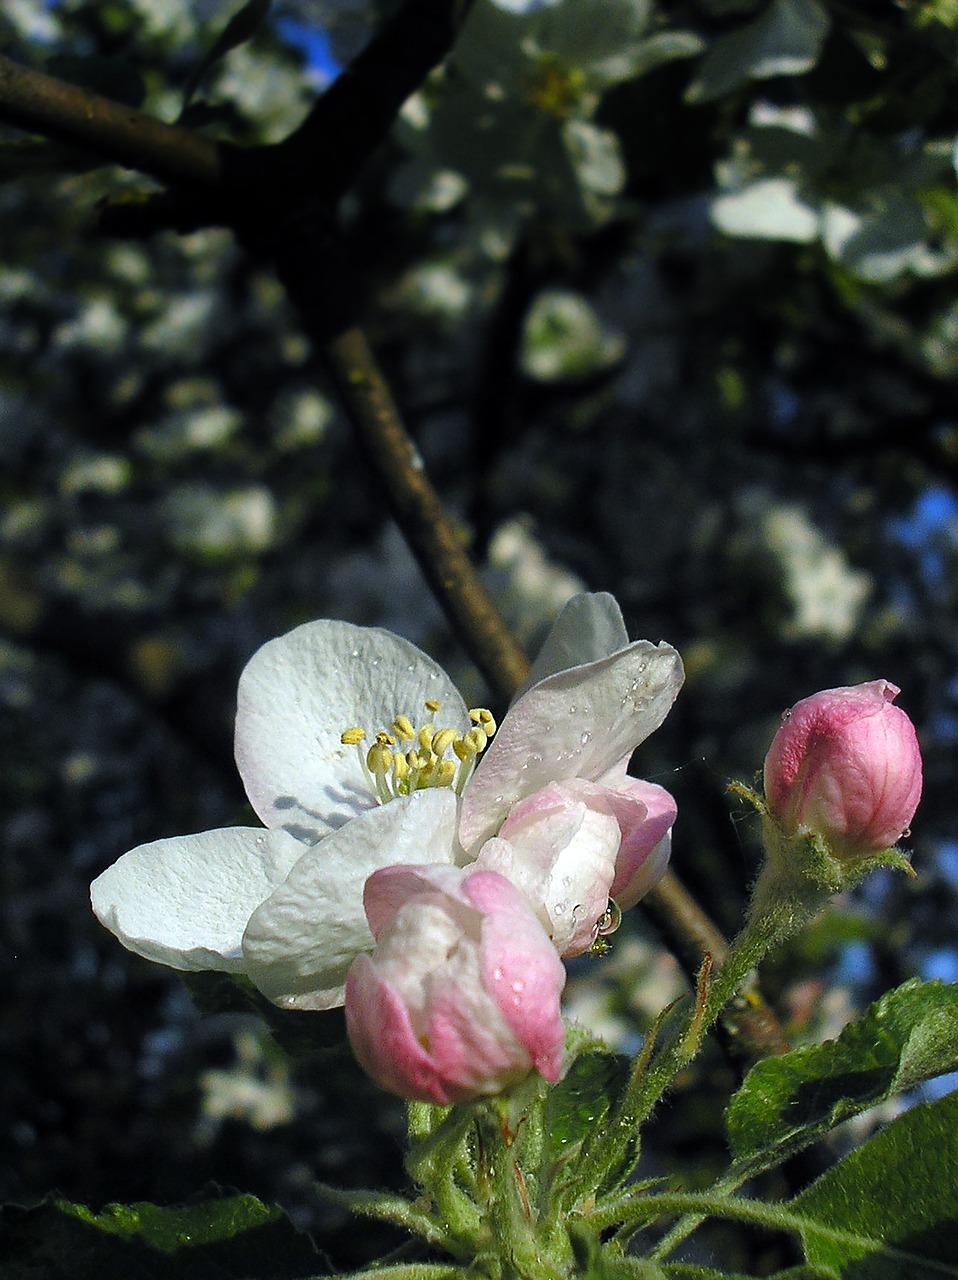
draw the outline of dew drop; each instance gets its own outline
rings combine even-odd
[[[258,846],[262,846],[265,842],[265,836],[257,836],[254,843]]]
[[[504,974],[504,969],[500,966],[496,966],[493,971],[493,977],[495,981],[502,981]]]
[[[906,827],[901,834],[900,839],[908,839],[911,835],[911,827]]]
[[[359,650],[352,650],[350,656],[353,658],[357,658],[361,655]]]
[[[494,804],[498,805],[502,803],[504,799],[504,796],[500,794],[494,798]]]
[[[592,735],[589,731],[584,731],[580,736],[580,742],[582,746],[586,746],[592,739]]]
[[[781,720],[784,722],[789,720],[792,715],[792,711],[789,709],[782,713]]]
[[[525,985],[521,979],[517,979],[512,982],[511,986],[514,993],[518,994],[524,991]]]
[[[576,703],[569,706],[569,714],[576,714],[578,710]]]
[[[560,903],[554,904],[553,911],[554,915],[560,916],[564,913],[565,909],[564,904]]]

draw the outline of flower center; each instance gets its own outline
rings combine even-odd
[[[452,728],[437,728],[433,718],[442,706],[438,701],[430,700],[424,704],[429,717],[417,728],[405,714],[396,716],[389,731],[381,730],[373,735],[371,746],[365,745],[369,736],[364,728],[358,726],[345,729],[341,735],[341,743],[356,746],[362,769],[374,797],[379,804],[431,787],[449,787],[461,795],[478,759],[496,730],[496,721],[487,708],[473,708],[467,712],[473,728],[462,734]]]
[[[554,53],[541,54],[526,76],[524,86],[526,99],[533,107],[562,121],[568,119],[577,108],[581,99],[585,76],[581,69],[566,63]]]

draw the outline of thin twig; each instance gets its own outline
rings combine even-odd
[[[450,518],[426,474],[420,454],[405,427],[387,383],[362,330],[352,327],[327,345],[326,356],[354,426],[373,465],[388,494],[392,510],[419,563],[455,629],[491,687],[506,702],[528,674],[528,661],[503,621],[465,550],[463,533]]]
[[[211,187],[222,181],[223,173],[220,148],[207,138],[181,127],[169,125],[141,111],[24,66],[0,54],[0,119],[3,123],[85,149],[105,160],[149,174],[163,182]]]

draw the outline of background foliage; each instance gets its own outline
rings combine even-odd
[[[928,784],[913,837],[918,882],[876,878],[769,965],[768,987],[795,1039],[839,1028],[853,1011],[909,976],[956,978],[953,926],[958,857],[948,801],[958,723],[954,612],[958,545],[956,375],[958,11],[953,4],[593,0],[497,7],[480,0],[450,61],[415,95],[341,213],[363,315],[433,474],[519,635],[529,644],[579,584],[616,593],[633,634],[670,640],[684,655],[690,680],[666,726],[642,751],[641,772],[673,789],[681,806],[674,865],[728,932],[735,929],[755,863],[754,831],[722,794],[727,777],[751,778],[783,707],[815,689],[883,676],[895,681],[922,737]],[[98,234],[98,207],[141,203],[151,183],[9,129],[0,131],[0,747],[5,918],[0,1197],[32,1204],[51,1188],[84,1202],[185,1199],[209,1179],[282,1203],[342,1267],[368,1262],[384,1236],[356,1233],[314,1195],[313,1180],[386,1185],[399,1179],[398,1111],[342,1056],[291,1068],[250,1017],[226,1012],[201,1020],[178,978],[123,953],[88,915],[86,883],[121,852],[142,840],[244,820],[246,808],[229,756],[236,674],[258,643],[300,621],[324,615],[389,626],[430,649],[480,692],[390,521],[278,283],[218,230],[136,239]],[[391,6],[334,0],[243,7],[250,30],[216,43],[238,5],[209,0],[63,0],[48,6],[13,0],[0,18],[5,53],[176,120],[218,136],[246,142],[280,139],[303,117],[330,60],[348,58]],[[638,913],[608,959],[582,964],[573,1007],[586,1025],[631,1049],[680,978]],[[723,1142],[713,1099],[727,1069],[717,1054],[696,1066],[648,1156],[650,1175],[679,1167],[693,1186]]]

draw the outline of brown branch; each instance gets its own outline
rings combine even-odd
[[[473,0],[407,0],[318,100],[302,124],[278,148],[290,172],[308,176],[309,191],[333,204],[352,186],[371,155],[385,139],[403,104],[422,84],[426,77],[445,57],[472,6]]]
[[[87,150],[105,160],[149,174],[162,182],[211,188],[223,179],[221,148],[206,138],[182,127],[168,125],[141,111],[21,65],[0,54],[0,120],[9,125]]]
[[[361,329],[353,327],[329,342],[325,354],[354,426],[377,473],[386,488],[393,512],[423,571],[454,628],[491,687],[506,702],[525,678],[529,665],[483,585],[465,549],[463,535],[446,512],[426,474],[418,450],[408,435],[388,385]]]

